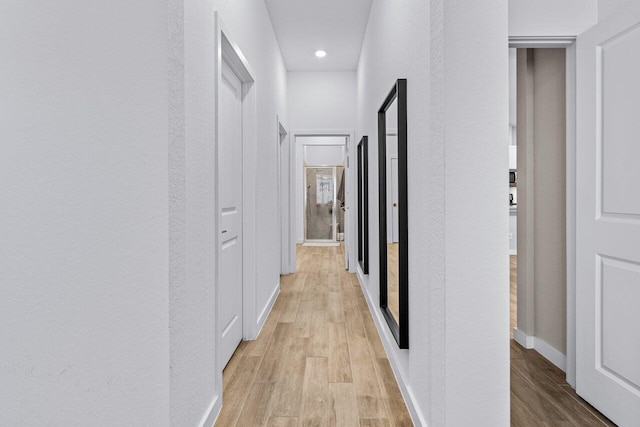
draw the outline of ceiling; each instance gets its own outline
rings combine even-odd
[[[372,0],[265,0],[286,66],[289,71],[311,71],[352,70],[356,69],[367,24]],[[326,58],[315,57],[315,51],[320,49],[327,52]]]

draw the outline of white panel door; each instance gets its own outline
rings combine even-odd
[[[640,2],[636,2],[620,14],[604,21],[577,38],[577,212],[576,245],[577,249],[576,330],[576,392],[619,426],[640,426],[640,134],[638,125],[640,121]]]
[[[242,123],[242,84],[224,59],[222,65],[222,83],[220,88],[218,125],[219,129],[218,156],[219,178],[218,186],[219,198],[220,232],[219,263],[220,274],[219,293],[219,320],[221,339],[221,355],[223,366],[229,361],[242,338],[242,302],[243,298],[242,279]]]

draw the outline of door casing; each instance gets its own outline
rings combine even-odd
[[[576,383],[575,376],[576,362],[576,245],[576,118],[576,51],[575,46],[576,36],[538,36],[534,37],[509,37],[509,48],[566,48],[566,272],[566,316],[566,349],[565,370],[567,382],[575,389]],[[532,302],[524,298],[518,298],[517,304],[518,310]],[[518,342],[526,348],[533,348],[533,340],[525,339]],[[533,295],[533,283],[527,282],[527,287],[532,287],[525,295]]]
[[[214,199],[216,208],[214,221],[215,249],[214,257],[216,261],[215,282],[216,313],[220,313],[219,306],[221,302],[219,297],[220,269],[220,230],[221,216],[217,208],[220,203],[217,185],[219,181],[219,169],[217,165],[219,148],[218,115],[222,74],[222,64],[223,58],[230,66],[242,83],[243,98],[242,113],[242,174],[243,178],[242,213],[242,224],[243,246],[242,252],[243,330],[243,339],[255,339],[261,328],[260,319],[257,314],[256,289],[256,188],[257,150],[256,83],[252,69],[217,12],[214,12],[214,73],[215,77],[214,100],[214,155],[215,173],[214,171],[215,191]],[[216,352],[215,356],[216,374],[216,383],[221,384],[223,367],[220,352],[220,322],[216,318]]]
[[[357,242],[354,242],[356,225],[355,216],[350,214],[356,210],[350,208],[356,204],[355,190],[356,186],[356,180],[355,167],[350,159],[350,153],[355,153],[355,132],[352,130],[341,130],[325,129],[323,130],[290,130],[290,146],[291,148],[290,165],[293,175],[290,176],[296,176],[296,163],[297,137],[321,136],[345,137],[347,146],[347,162],[345,176],[346,207],[345,214],[346,227],[345,242],[345,257],[349,259],[348,271],[352,273],[356,273],[357,257]],[[296,207],[294,202],[292,205],[291,217],[296,219]],[[295,239],[295,228],[291,238]],[[296,194],[294,186],[291,194]],[[291,179],[292,182],[295,187],[295,179]],[[295,226],[296,221],[292,220],[293,225]],[[295,261],[295,253],[293,258]]]

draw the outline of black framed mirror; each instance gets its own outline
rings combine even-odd
[[[405,349],[409,348],[408,309],[408,249],[407,180],[407,88],[406,79],[398,79],[378,111],[378,140],[379,208],[380,308],[400,348]]]
[[[369,273],[369,229],[368,220],[369,216],[368,205],[368,136],[363,136],[357,146],[357,195],[358,199],[357,203],[358,215],[358,262],[364,275]]]

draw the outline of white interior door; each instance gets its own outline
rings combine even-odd
[[[392,239],[391,241],[395,243],[399,242],[399,233],[398,226],[399,228],[398,193],[398,158],[391,158],[391,163],[390,167],[391,171],[391,218],[392,222],[391,226],[392,234]]]
[[[228,362],[242,338],[242,301],[243,297],[242,278],[242,169],[242,83],[226,62],[222,60],[222,83],[220,88],[218,125],[219,129],[218,156],[219,178],[218,186],[219,198],[220,230],[219,265],[220,272],[219,297],[222,303],[218,304],[221,341],[221,355],[223,366]]]
[[[620,14],[604,21],[577,38],[577,117],[576,312],[576,392],[619,426],[640,426],[640,280],[640,145],[638,129],[640,114],[640,2],[635,2]]]

